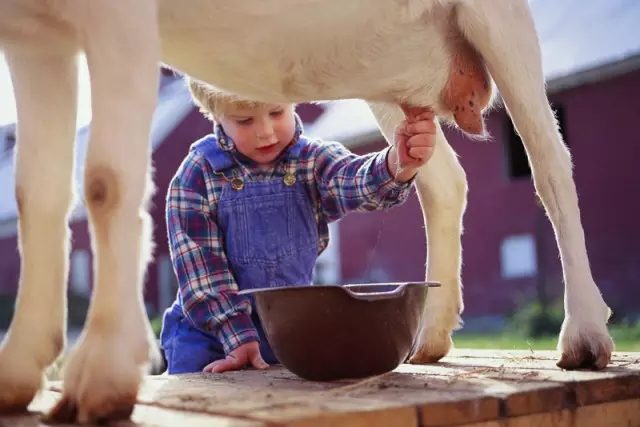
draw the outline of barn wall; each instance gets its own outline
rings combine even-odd
[[[560,297],[563,291],[562,274],[556,242],[549,222],[537,205],[532,183],[528,175],[518,179],[510,177],[507,146],[513,137],[504,111],[500,110],[488,116],[487,123],[492,139],[486,142],[471,141],[453,130],[445,130],[449,141],[459,155],[469,181],[468,206],[464,217],[463,254],[463,277],[465,304],[464,317],[502,316],[514,310],[519,302],[536,296],[536,272],[540,270],[550,297]],[[640,278],[640,205],[633,197],[640,187],[640,179],[635,171],[634,143],[637,139],[634,125],[637,120],[636,99],[640,99],[640,71],[612,80],[574,89],[551,96],[553,107],[563,113],[563,131],[575,162],[575,178],[593,274],[605,297],[615,310],[628,313],[640,311],[640,300],[636,296],[636,288]],[[340,222],[340,242],[343,282],[419,280],[424,277],[426,256],[424,231],[421,210],[413,193],[405,205],[385,212],[352,214]],[[359,154],[383,148],[387,143],[380,141],[353,149]],[[527,242],[533,242],[534,265],[528,262]],[[511,277],[502,273],[503,266],[511,269]],[[513,263],[503,257],[502,252],[506,252]],[[534,260],[538,251],[541,257],[540,262]]]

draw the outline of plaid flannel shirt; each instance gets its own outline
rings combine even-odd
[[[190,150],[170,182],[166,202],[166,220],[171,258],[179,285],[178,300],[187,319],[198,328],[219,340],[227,354],[242,344],[259,339],[250,317],[252,307],[249,298],[236,295],[238,288],[224,251],[223,236],[217,225],[217,203],[223,187],[229,184],[222,176],[215,174],[205,157],[196,150]],[[339,219],[349,212],[381,210],[404,203],[409,194],[413,180],[403,184],[395,181],[389,173],[387,162],[388,147],[381,151],[360,156],[349,151],[339,143],[311,139],[295,161],[298,180],[303,182],[315,206],[320,242],[319,254],[326,248],[329,240],[328,223]],[[253,180],[261,174],[249,160],[236,151],[230,138],[217,125],[215,136],[219,145],[234,156],[251,174]],[[299,120],[296,116],[298,124],[294,144],[303,130]],[[277,165],[273,176],[284,176],[284,171]]]

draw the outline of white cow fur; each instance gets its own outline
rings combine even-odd
[[[95,260],[95,290],[84,332],[71,356],[64,383],[64,398],[54,413],[57,417],[74,408],[69,418],[83,423],[101,417],[128,417],[152,347],[142,299],[143,276],[152,251],[150,221],[144,206],[151,190],[149,129],[157,95],[159,62],[227,90],[267,101],[304,101],[360,98],[369,101],[388,142],[403,114],[393,101],[434,107],[441,116],[451,116],[439,104],[439,94],[447,78],[450,59],[443,40],[448,28],[456,25],[484,59],[526,147],[536,187],[555,231],[564,273],[566,315],[557,346],[563,355],[560,366],[576,368],[583,364],[605,367],[614,347],[606,326],[609,313],[590,271],[569,154],[562,141],[546,96],[537,37],[527,0],[346,0],[194,0],[184,3],[173,0],[0,0],[0,42],[10,68],[17,99],[19,145],[16,152],[17,198],[19,209],[19,237],[22,265],[15,317],[0,350],[0,408],[24,408],[41,386],[42,372],[64,348],[69,241],[67,219],[72,202],[72,174],[76,103],[76,53],[86,52],[91,78],[93,119],[85,172],[85,200],[89,210]],[[421,170],[416,184],[425,221],[429,246],[427,277],[444,285],[429,293],[424,324],[412,363],[435,362],[451,350],[451,332],[458,326],[462,303],[460,278],[462,217],[466,202],[466,176],[440,128],[433,159]]]

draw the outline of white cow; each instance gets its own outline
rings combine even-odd
[[[153,346],[142,300],[143,277],[152,252],[151,225],[145,204],[152,190],[149,133],[157,95],[159,62],[224,89],[256,99],[275,102],[360,98],[368,101],[388,142],[395,126],[404,117],[401,107],[433,107],[440,117],[451,120],[471,135],[484,135],[481,111],[490,103],[493,79],[526,146],[536,187],[554,228],[564,273],[566,315],[559,338],[560,368],[606,367],[614,347],[606,325],[610,313],[592,277],[584,239],[569,152],[564,145],[546,96],[538,39],[527,0],[190,0],[186,2],[171,0],[0,0],[0,42],[11,71],[18,110],[16,185],[22,265],[15,316],[0,350],[0,409],[25,409],[41,386],[43,369],[64,349],[69,243],[67,219],[73,202],[72,183],[77,86],[76,54],[86,53],[91,79],[93,119],[85,171],[85,202],[89,210],[95,265],[95,288],[85,328],[66,370],[63,397],[51,414],[54,418],[80,422],[129,417]],[[420,171],[417,186],[429,243],[427,277],[444,285],[429,292],[424,322],[412,363],[435,362],[447,354],[452,345],[450,334],[458,326],[463,306],[460,281],[462,216],[466,205],[467,177],[439,128],[434,158]]]

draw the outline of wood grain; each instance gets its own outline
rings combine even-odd
[[[420,366],[403,364],[392,372],[364,380],[346,380],[327,383],[305,381],[278,365],[265,371],[249,370],[219,374],[196,374],[148,377],[140,392],[132,426],[174,426],[197,427],[201,425],[235,427],[327,427],[334,426],[450,427],[454,426],[477,427],[571,427],[587,425],[640,425],[640,353],[616,353],[610,366],[602,371],[564,371],[554,366],[559,355],[555,352],[457,350],[437,364]],[[39,426],[37,417],[33,415],[10,420],[0,417],[0,426]],[[49,384],[48,398],[35,403],[45,407],[49,406],[62,387],[60,382]]]

